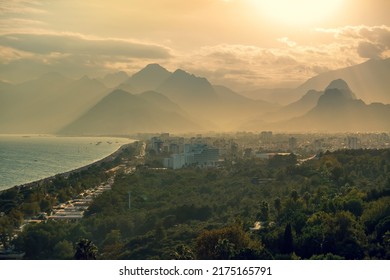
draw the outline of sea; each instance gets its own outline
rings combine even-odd
[[[135,141],[127,138],[99,137],[61,137],[50,135],[0,135],[0,191],[16,186],[35,181],[61,173],[67,172],[92,163],[101,159],[109,155],[119,149],[123,145]]]

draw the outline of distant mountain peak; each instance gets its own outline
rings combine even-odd
[[[203,77],[199,77],[193,74],[187,72],[181,69],[178,69],[174,71],[175,72],[171,75],[170,79],[175,80],[177,83],[177,80],[185,80],[189,82],[190,81],[193,83],[201,83],[206,85],[210,87],[212,87],[208,80],[207,79]]]
[[[151,63],[147,65],[146,66],[144,69],[162,69],[166,70],[166,69],[157,63]]]
[[[178,75],[183,75],[190,76],[192,75],[187,72],[181,69],[176,69],[178,70],[175,70],[173,74]],[[194,76],[193,74],[192,76]]]
[[[134,93],[141,93],[150,90],[154,90],[164,82],[172,73],[158,64],[149,64],[138,72],[134,74],[120,85],[121,88],[127,89]]]
[[[109,95],[131,95],[131,93],[129,93],[129,92],[122,89],[116,89],[112,91]]]
[[[335,80],[334,80],[326,87],[324,95],[330,94],[333,96],[340,94],[343,98],[350,99],[356,99],[356,97],[346,82],[342,79],[337,79]]]
[[[138,72],[131,76],[133,77],[129,78],[133,80],[144,79],[149,79],[151,78],[164,76],[165,78],[171,74],[168,70],[158,64],[154,63],[153,64],[149,64]]]
[[[340,89],[347,90],[351,91],[347,83],[347,82],[342,79],[338,79],[331,81],[329,85],[327,86],[325,90],[332,89]]]
[[[133,75],[133,77],[136,77],[138,75],[147,73],[154,74],[162,74],[169,73],[170,75],[170,72],[166,69],[160,65],[156,63],[151,63],[153,64],[149,64],[138,72]]]

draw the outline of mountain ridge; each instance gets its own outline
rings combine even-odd
[[[176,104],[171,104],[171,111],[158,105],[158,101],[151,102],[151,96],[145,98],[145,94],[135,95],[120,89],[116,89],[110,93],[99,102],[81,117],[75,121],[58,131],[59,134],[72,135],[96,135],[119,134],[126,134],[138,132],[142,132],[181,131],[188,131],[199,130],[202,128],[185,117],[173,108],[178,108]],[[153,93],[154,97],[165,98],[158,93]],[[165,102],[172,102],[167,100]]]

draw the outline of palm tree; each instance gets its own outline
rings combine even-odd
[[[96,256],[98,251],[97,247],[91,241],[87,239],[81,239],[76,246],[76,251],[74,257],[77,260],[96,260]]]

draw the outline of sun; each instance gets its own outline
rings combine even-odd
[[[332,19],[338,12],[338,11],[345,0],[251,0],[253,5],[259,10],[262,15],[270,20],[283,24],[290,25],[309,25],[332,21]]]

